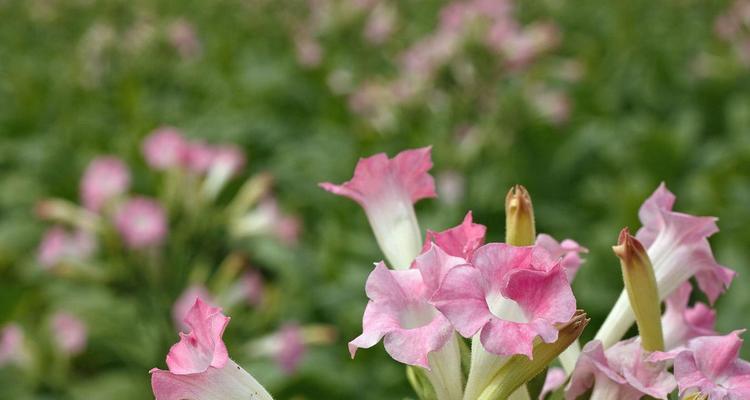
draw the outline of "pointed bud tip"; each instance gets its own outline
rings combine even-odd
[[[620,232],[618,239],[617,245],[613,246],[612,249],[616,256],[622,260],[627,261],[633,259],[633,257],[643,258],[647,254],[645,249],[641,243],[634,236],[630,235],[629,228],[625,227]],[[624,265],[631,265],[629,262]]]

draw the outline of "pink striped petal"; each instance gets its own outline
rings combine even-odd
[[[221,313],[221,309],[217,307],[210,307],[198,297],[193,307],[188,313],[184,320],[185,324],[192,330],[188,333],[180,333],[181,340],[172,347],[167,356],[167,363],[170,372],[180,375],[204,372],[210,367],[221,368],[226,364],[228,357],[227,350],[222,339],[223,333],[230,319]]]

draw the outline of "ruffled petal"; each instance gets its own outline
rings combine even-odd
[[[469,265],[464,266],[457,266],[449,271],[439,289],[433,296],[431,301],[451,322],[457,331],[464,337],[470,337],[477,333],[489,320],[492,316],[486,301],[484,289],[480,271]]]
[[[223,315],[220,308],[210,307],[198,297],[193,307],[188,313],[184,321],[191,330],[188,334],[180,333],[181,340],[172,347],[167,356],[167,362],[170,372],[181,375],[199,373],[205,371],[210,367],[221,368],[226,364],[228,357],[227,350],[222,339],[224,330],[229,322],[230,318]]]
[[[416,258],[412,266],[420,271],[422,278],[427,289],[428,297],[436,292],[449,270],[459,265],[466,265],[467,261],[459,257],[451,256],[440,247],[434,243],[430,243],[429,248]]]
[[[165,370],[151,369],[151,385],[156,400],[272,400],[271,395],[248,373],[233,361],[229,359],[225,366],[221,368],[209,367],[205,372],[189,374],[175,374]]]
[[[472,223],[472,212],[469,211],[460,225],[441,232],[427,231],[426,238],[423,248],[423,252],[428,250],[431,243],[435,243],[451,256],[469,259],[475,250],[483,244],[486,232],[486,226],[479,224]]]

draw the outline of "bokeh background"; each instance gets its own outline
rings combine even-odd
[[[388,358],[381,346],[362,352],[351,362],[344,343],[359,334],[365,302],[364,283],[374,261],[382,258],[362,212],[354,202],[323,192],[316,183],[350,179],[357,157],[432,144],[439,198],[417,204],[421,227],[439,230],[458,224],[467,210],[489,228],[488,240],[503,239],[505,193],[512,184],[523,183],[533,196],[539,231],[576,240],[591,250],[573,286],[580,305],[593,319],[583,338],[592,337],[622,288],[618,264],[610,249],[623,225],[638,228],[637,207],[663,180],[678,197],[677,210],[719,217],[721,232],[711,239],[718,261],[740,272],[732,287],[717,303],[719,331],[748,327],[750,300],[750,77],[750,2],[681,0],[609,2],[596,1],[426,0],[415,2],[379,0],[234,0],[194,1],[0,0],[0,324],[19,323],[41,359],[30,368],[0,367],[0,399],[151,399],[148,369],[162,367],[168,346],[178,339],[168,309],[189,278],[163,284],[158,299],[137,294],[150,293],[135,273],[117,284],[63,278],[40,267],[36,252],[48,223],[34,212],[40,200],[53,197],[78,202],[80,176],[93,158],[105,153],[121,157],[133,172],[133,192],[158,196],[160,177],[144,163],[140,143],[154,128],[171,124],[190,138],[241,146],[249,161],[228,192],[256,173],[270,173],[281,209],[300,220],[300,234],[294,246],[263,238],[231,240],[220,230],[190,231],[174,216],[157,267],[216,271],[226,254],[239,251],[264,276],[271,300],[260,307],[235,307],[226,337],[231,355],[280,398],[398,398],[410,395],[402,366]],[[291,321],[299,325],[328,324],[339,333],[332,343],[309,347],[295,371],[287,374],[270,359],[251,355],[244,344]],[[86,351],[62,361],[49,350],[49,317],[56,310],[71,312],[88,325]],[[100,250],[90,265],[106,270],[108,264],[139,265],[150,257],[120,250],[117,257]],[[221,212],[222,199],[204,213]]]

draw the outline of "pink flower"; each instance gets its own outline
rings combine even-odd
[[[708,238],[718,231],[714,217],[698,217],[678,212],[672,211],[676,197],[662,183],[641,207],[638,215],[644,226],[637,232],[636,237],[647,249],[648,256],[652,262],[661,300],[665,298],[695,275],[699,287],[708,297],[711,304],[726,289],[734,278],[735,272],[718,264],[712,253]],[[600,340],[606,348],[621,339],[635,320],[627,295],[623,292],[597,334],[596,339]]]
[[[155,246],[161,243],[167,234],[167,224],[165,212],[159,203],[151,199],[143,197],[134,197],[121,206],[115,216],[115,224],[117,229],[128,247],[138,249],[146,247]]]
[[[708,297],[711,303],[728,287],[734,277],[735,272],[718,264],[714,258],[707,238],[718,231],[715,217],[698,217],[678,212],[672,210],[676,198],[662,183],[650,198],[645,201],[639,212],[639,216],[644,226],[637,232],[636,238],[646,246],[654,267],[662,296],[668,295],[694,274],[699,287]]]
[[[186,330],[190,327],[184,323],[184,321],[188,313],[195,304],[197,299],[201,299],[209,304],[214,304],[212,297],[206,288],[202,285],[191,285],[185,290],[175,302],[172,308],[172,316],[176,326],[182,330]]]
[[[83,175],[80,186],[80,192],[82,201],[85,207],[93,211],[98,211],[110,200],[126,192],[130,185],[130,173],[126,165],[118,158],[111,156],[103,156],[92,160]]]
[[[573,400],[587,391],[593,386],[592,399],[603,400],[637,400],[646,395],[661,399],[666,399],[676,386],[674,377],[666,371],[666,367],[662,363],[646,361],[638,339],[631,339],[626,341],[619,342],[605,351],[600,341],[589,342],[584,348],[573,373],[565,394],[566,400]]]
[[[429,147],[400,152],[395,158],[390,159],[383,153],[359,160],[355,169],[354,176],[351,180],[340,185],[321,183],[322,188],[332,193],[348,197],[360,204],[364,208],[379,245],[388,260],[395,268],[404,269],[408,268],[421,249],[421,235],[414,211],[413,204],[421,199],[436,196],[434,180],[427,172],[432,166]]]
[[[561,258],[561,264],[566,271],[569,281],[573,282],[575,276],[583,261],[579,255],[583,253],[588,253],[588,249],[579,245],[578,243],[571,239],[566,239],[561,242],[557,242],[552,236],[545,234],[538,234],[535,245],[539,246],[545,249],[554,259]]]
[[[450,170],[439,173],[437,177],[437,190],[440,200],[446,204],[451,205],[456,205],[461,202],[465,195],[465,179],[461,174],[455,171]]]
[[[462,336],[470,337],[479,332],[482,345],[490,353],[507,356],[521,354],[531,357],[534,339],[538,336],[548,343],[555,342],[558,332],[554,324],[568,321],[574,315],[576,303],[564,270],[558,261],[553,261],[545,250],[538,246],[516,247],[501,243],[493,243],[480,247],[473,255],[470,265],[459,266],[450,270],[432,300],[438,309],[443,312]]]
[[[306,351],[306,348],[302,332],[299,326],[295,324],[286,324],[275,335],[279,345],[278,350],[275,355],[275,360],[283,372],[287,374],[294,374]]]
[[[541,391],[539,396],[539,400],[543,400],[547,395],[553,392],[562,386],[567,381],[567,376],[565,372],[562,368],[557,367],[553,367],[548,370],[543,387]]]
[[[364,38],[369,42],[373,44],[381,44],[387,40],[393,32],[397,17],[395,9],[384,5],[382,5],[375,8],[370,14],[367,20],[363,33]]]
[[[187,20],[180,18],[169,25],[168,30],[168,35],[170,43],[177,51],[182,59],[191,59],[200,55],[201,51],[201,45],[196,32],[192,24]]]
[[[66,312],[58,312],[53,316],[51,324],[53,332],[53,338],[58,348],[64,353],[68,355],[75,355],[80,353],[85,349],[87,340],[87,329],[85,324],[78,318]]]
[[[185,322],[192,330],[188,333],[180,333],[180,342],[172,346],[167,356],[168,372],[155,368],[150,371],[152,375],[152,390],[157,400],[178,400],[189,399],[212,400],[245,400],[250,399],[271,400],[270,394],[249,374],[230,359],[222,337],[230,318],[222,314],[220,309],[208,306],[201,299],[197,299],[193,307],[185,318]]]
[[[294,36],[295,51],[297,59],[300,65],[307,68],[311,68],[320,65],[323,57],[323,49],[318,40],[304,31]]]
[[[419,270],[415,269],[393,271],[388,269],[383,262],[376,264],[375,268],[368,278],[366,285],[366,291],[369,301],[364,313],[363,322],[363,333],[349,343],[349,349],[353,358],[358,348],[370,348],[383,339],[386,351],[393,358],[401,363],[429,368],[428,354],[442,348],[451,337],[453,330],[449,321],[428,302],[430,291],[425,283]]]
[[[252,269],[244,274],[240,279],[240,283],[243,289],[243,296],[251,306],[257,306],[262,303],[264,296],[264,282],[262,274],[258,270]]]
[[[662,318],[662,324],[664,331],[664,340],[666,349],[672,349],[683,345],[689,340],[701,336],[712,336],[717,334],[715,330],[716,312],[705,304],[698,302],[692,307],[688,307],[688,303],[692,289],[692,285],[688,282],[686,282],[670,295],[666,300],[666,310]]]
[[[184,162],[191,171],[198,174],[202,174],[208,171],[214,160],[215,152],[213,148],[202,141],[189,141],[191,142],[186,142]]]
[[[37,257],[40,264],[46,268],[51,268],[64,261],[81,261],[90,257],[95,250],[96,245],[93,237],[87,232],[80,230],[74,233],[70,233],[60,226],[55,226],[47,230],[38,249]]]
[[[25,336],[19,324],[11,323],[0,329],[0,367],[9,364],[24,364],[28,362],[29,358],[24,343],[24,338]]]
[[[427,251],[430,247],[433,242],[451,256],[469,259],[476,249],[480,247],[484,242],[486,231],[486,226],[479,224],[472,223],[472,212],[469,211],[460,225],[441,232],[435,232],[427,229],[426,239],[423,247],[423,251]]]
[[[165,170],[182,166],[185,160],[187,149],[187,143],[181,132],[177,129],[172,127],[161,127],[152,132],[144,141],[142,146],[142,150],[147,163],[152,168],[158,170]]]
[[[750,363],[739,358],[739,352],[743,341],[738,335],[744,331],[736,331],[724,336],[708,336],[696,338],[687,343],[686,347],[667,353],[655,353],[651,356],[655,359],[674,359],[674,371],[680,394],[684,395],[698,393],[705,395],[712,400],[738,400],[750,398]]]

